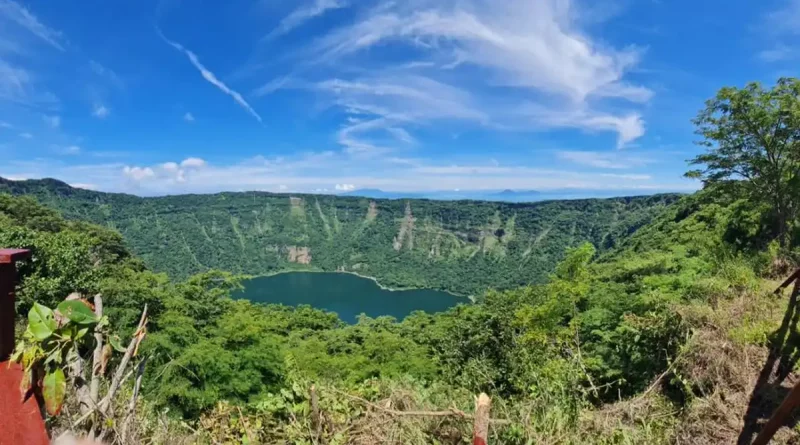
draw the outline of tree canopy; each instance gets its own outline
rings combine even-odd
[[[780,78],[774,87],[766,89],[759,83],[751,83],[743,88],[727,87],[720,89],[716,96],[708,101],[694,121],[698,133],[703,139],[698,143],[708,150],[692,160],[692,164],[703,165],[704,169],[689,171],[686,176],[702,178],[706,185],[721,188],[736,186],[754,203],[766,203],[774,214],[777,235],[782,246],[786,245],[790,227],[795,221],[800,191],[800,80],[792,78]]]

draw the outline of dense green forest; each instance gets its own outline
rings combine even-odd
[[[56,333],[73,358],[88,360],[100,338],[142,339],[144,332],[136,327],[144,306],[148,311],[147,333],[134,360],[145,371],[139,399],[133,381],[126,382],[113,407],[87,412],[85,423],[76,423],[72,414],[81,411],[79,385],[67,391],[64,413],[47,418],[52,431],[102,432],[115,443],[142,443],[460,444],[470,440],[470,420],[457,413],[472,411],[475,394],[482,391],[493,397],[491,443],[514,444],[548,443],[601,444],[748,443],[797,378],[798,341],[796,302],[772,294],[797,261],[800,160],[800,81],[783,79],[770,90],[757,84],[721,90],[699,115],[696,124],[707,149],[694,161],[701,169],[687,173],[704,181],[704,190],[689,196],[539,204],[531,206],[411,201],[420,222],[426,206],[452,210],[462,204],[473,222],[498,214],[507,232],[542,233],[533,222],[522,224],[524,208],[557,221],[556,209],[613,209],[631,205],[637,220],[652,211],[640,227],[623,214],[581,218],[629,221],[607,246],[609,225],[582,243],[576,238],[565,242],[543,281],[516,288],[487,291],[477,304],[461,305],[439,314],[415,313],[403,320],[364,317],[348,326],[332,314],[309,307],[264,306],[229,299],[242,278],[228,271],[205,271],[182,280],[154,271],[129,251],[123,235],[107,227],[80,221],[78,217],[118,208],[101,199],[131,201],[127,209],[170,201],[176,214],[187,216],[179,200],[215,200],[218,213],[235,194],[150,200],[75,190],[52,182],[6,183],[9,187],[27,187],[42,202],[70,215],[69,220],[30,197],[0,195],[0,246],[33,248],[34,259],[21,265],[18,312],[31,316],[17,352],[24,362],[44,367],[49,375],[77,380],[70,366],[60,366],[61,355],[45,355]],[[49,308],[80,304],[62,302],[71,293],[102,296],[107,322],[84,316],[69,319],[98,325],[95,336],[51,320]],[[299,218],[310,224],[317,207],[313,197],[302,197],[302,206],[284,202],[289,198],[263,195],[250,200],[280,200],[284,222]],[[389,252],[406,210],[406,202],[379,203],[375,220],[395,205],[387,238]],[[332,237],[337,223],[350,228],[338,198],[330,198],[322,207]],[[791,424],[776,436],[776,443],[797,443],[798,429]],[[370,201],[353,200],[361,224],[368,220]],[[134,428],[127,428],[128,404],[136,408]],[[165,209],[149,222],[163,227]],[[116,352],[108,361],[110,369],[123,361]],[[230,243],[236,250],[248,245],[245,237]],[[454,415],[425,416],[432,409]],[[162,250],[175,249],[169,237]],[[574,228],[589,222],[571,219]],[[139,224],[150,213],[140,211]],[[496,274],[484,263],[486,275]]]
[[[375,278],[385,286],[401,288],[435,288],[475,296],[490,288],[506,289],[543,281],[567,249],[588,241],[603,250],[614,246],[619,240],[651,220],[663,207],[678,199],[675,195],[597,200],[558,201],[527,204],[496,203],[473,201],[383,200],[319,195],[280,195],[256,192],[147,198],[74,189],[56,180],[13,182],[0,178],[0,192],[36,196],[42,203],[61,211],[66,218],[90,221],[120,231],[131,249],[153,270],[167,273],[178,280],[212,269],[254,275],[292,269],[347,270]]]

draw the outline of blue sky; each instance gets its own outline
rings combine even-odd
[[[688,159],[698,153],[690,120],[719,87],[756,80],[771,84],[780,76],[792,76],[800,54],[800,0],[598,0],[339,0],[123,1],[91,0],[74,2],[0,0],[0,176],[16,179],[54,177],[80,187],[148,195],[229,190],[299,191],[336,193],[364,187],[400,191],[526,189],[547,190],[569,188],[651,192],[695,189],[697,184],[681,177]]]

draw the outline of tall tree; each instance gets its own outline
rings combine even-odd
[[[796,215],[800,181],[800,80],[793,78],[781,78],[772,89],[766,89],[759,83],[751,83],[742,89],[731,87],[722,88],[715,97],[706,102],[706,106],[693,121],[697,128],[696,133],[703,137],[699,144],[708,150],[689,161],[694,165],[704,165],[704,169],[689,171],[685,176],[703,179],[705,186],[721,186],[736,185],[746,192],[750,200],[767,203],[774,211],[777,233],[781,246],[786,246],[789,225]]]

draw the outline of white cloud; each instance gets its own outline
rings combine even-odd
[[[90,60],[89,65],[90,69],[98,76],[105,78],[114,86],[119,89],[125,89],[125,83],[117,73],[98,62],[94,60]]]
[[[363,188],[377,188],[385,190],[405,192],[447,190],[472,190],[533,189],[543,191],[568,188],[612,191],[616,190],[657,191],[697,190],[698,183],[680,178],[667,180],[651,177],[647,172],[615,173],[568,169],[534,167],[541,162],[541,158],[520,159],[499,157],[496,162],[477,163],[466,160],[462,163],[449,165],[423,159],[417,159],[375,158],[364,159],[337,152],[311,152],[289,156],[270,158],[258,157],[230,164],[206,164],[203,168],[185,169],[176,162],[138,166],[115,163],[78,165],[64,163],[55,158],[25,162],[10,162],[2,165],[3,174],[30,177],[57,177],[68,183],[95,184],[99,190],[129,192],[144,195],[158,195],[184,193],[207,193],[231,190],[265,190],[307,192],[327,189],[336,194]]]
[[[783,0],[781,7],[771,11],[766,15],[765,25],[764,29],[768,32],[774,34],[800,34],[800,0]]]
[[[191,123],[195,121],[195,119],[191,112],[186,112],[183,117],[183,119],[187,122]]]
[[[463,64],[486,69],[492,76],[492,81],[507,86],[527,88],[564,96],[579,102],[590,96],[617,97],[640,101],[650,97],[646,88],[625,84],[622,79],[624,74],[639,61],[640,52],[631,48],[617,50],[595,43],[577,28],[575,19],[577,12],[568,0],[511,0],[500,2],[423,0],[416,2],[397,2],[394,7],[381,8],[354,25],[335,32],[320,41],[316,49],[327,58],[336,58],[364,50],[388,41],[405,41],[423,49],[432,49],[441,57],[461,60]]]
[[[60,147],[60,152],[65,155],[75,155],[80,154],[81,150],[81,147],[76,145],[69,145],[71,146]]]
[[[33,137],[34,136],[30,133],[28,132],[24,132],[19,134],[19,137],[26,139],[32,139]]]
[[[166,162],[168,163],[161,164],[161,168],[166,171],[171,172],[176,172],[180,170],[180,168],[178,164],[174,162]]]
[[[759,60],[769,63],[785,61],[795,59],[798,55],[796,38],[800,33],[800,0],[780,0],[778,8],[769,10],[764,16],[758,28],[759,36],[765,39],[769,47],[760,51],[756,55]]]
[[[622,116],[583,109],[563,112],[559,112],[529,104],[519,109],[520,113],[530,119],[530,126],[541,125],[553,127],[557,127],[583,129],[589,131],[613,131],[617,133],[617,148],[621,148],[645,134],[645,124],[638,112]]]
[[[0,128],[10,129],[13,128],[13,124],[12,126],[10,123],[2,121],[0,121]]]
[[[244,109],[259,122],[262,122],[262,118],[250,105],[241,94],[231,89],[216,77],[216,75],[201,64],[196,54],[177,43],[172,41],[161,35],[162,39],[171,46],[177,50],[185,54],[194,67],[200,72],[203,78],[224,93],[232,97],[236,103]]]
[[[36,16],[32,14],[29,10],[15,2],[10,0],[0,0],[0,18],[13,22],[24,28],[51,46],[64,52],[64,48],[60,42],[62,39],[62,34],[46,26],[40,22]]]
[[[384,139],[387,134],[393,139],[405,143],[412,143],[416,140],[402,125],[426,125],[435,120],[456,121],[468,121],[480,124],[488,122],[490,118],[477,106],[468,92],[426,77],[411,75],[387,75],[361,78],[351,81],[339,79],[331,79],[317,83],[313,88],[327,95],[348,113],[348,125],[338,132],[338,142],[350,152],[377,153],[389,150],[386,144],[375,140]]]
[[[600,175],[603,177],[639,181],[643,181],[652,179],[652,176],[644,174],[615,174],[605,173]]]
[[[27,70],[13,66],[0,59],[0,99],[7,100],[13,102],[22,102],[28,94],[29,85],[31,81],[31,77]]]
[[[95,184],[85,183],[70,183],[69,185],[74,188],[76,188],[88,190],[96,190],[98,189],[96,185]]]
[[[617,152],[576,151],[558,151],[556,154],[557,158],[576,164],[598,168],[611,169],[624,169],[643,166],[653,163],[655,160],[639,156],[627,155]]]
[[[129,178],[135,181],[141,181],[155,177],[155,173],[153,169],[148,167],[143,168],[135,166],[134,167],[126,166],[123,169],[123,174]]]
[[[335,186],[335,190],[340,191],[346,191],[344,192],[352,191],[356,188],[354,184],[336,184]]]
[[[50,109],[55,107],[59,100],[51,93],[45,90],[34,88],[34,75],[29,72],[29,70],[20,66],[12,65],[0,56],[0,102],[5,101],[16,104],[44,109]]]
[[[201,168],[206,166],[207,162],[202,159],[194,157],[189,158],[185,159],[181,162],[181,168]]]
[[[793,58],[796,54],[795,50],[783,44],[778,44],[771,48],[760,51],[757,55],[759,59],[765,62],[775,62],[787,60]]]
[[[252,92],[253,95],[258,96],[262,96],[270,94],[274,92],[283,88],[292,86],[292,79],[288,76],[284,76],[272,80],[263,85]]]
[[[509,0],[501,2],[478,0],[415,0],[406,2],[387,2],[365,12],[353,24],[336,29],[314,41],[308,48],[295,52],[307,80],[299,80],[296,75],[276,78],[254,91],[256,95],[268,94],[280,88],[312,89],[325,94],[333,104],[362,121],[352,125],[362,136],[358,138],[338,138],[348,150],[364,151],[374,147],[388,148],[376,139],[374,132],[389,132],[400,142],[414,141],[410,126],[430,125],[432,120],[479,124],[490,129],[522,131],[555,128],[568,128],[617,133],[620,148],[645,134],[645,125],[640,112],[630,108],[649,101],[654,93],[645,86],[633,83],[625,77],[640,61],[643,52],[631,45],[616,48],[595,40],[581,28],[581,11],[569,0]],[[405,46],[412,57],[387,59],[379,49],[381,45]],[[362,123],[374,120],[368,138]],[[611,100],[615,101],[613,109],[607,104]],[[353,65],[365,68],[353,71]]]
[[[50,116],[44,115],[46,116],[43,116],[44,121],[51,127],[54,128],[59,128],[61,124],[61,120],[60,116]]]
[[[108,108],[101,104],[97,104],[96,106],[95,104],[93,111],[92,110],[92,115],[100,119],[104,119],[105,118],[110,114],[110,110]]]
[[[339,0],[313,0],[313,3],[301,7],[295,10],[283,19],[278,26],[265,37],[265,39],[272,39],[287,33],[308,21],[322,15],[328,11],[343,8],[347,6],[346,2]]]

